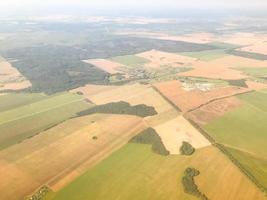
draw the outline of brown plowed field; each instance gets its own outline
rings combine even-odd
[[[160,92],[164,95],[176,105],[184,112],[194,109],[200,106],[213,100],[238,94],[246,92],[251,90],[248,88],[242,88],[231,86],[217,88],[207,91],[194,90],[188,91],[184,90],[182,85],[181,82],[177,81],[167,81],[169,82],[164,82],[155,84],[155,87],[159,89]]]
[[[224,115],[225,113],[230,111],[241,105],[241,101],[238,98],[234,97],[228,97],[230,98],[226,98],[215,101],[201,107],[197,109],[186,114],[187,118],[189,118],[195,122],[200,125],[204,125],[208,123],[208,122],[217,118]]]

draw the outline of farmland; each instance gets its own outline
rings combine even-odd
[[[1,70],[0,79],[0,91],[11,90],[18,90],[27,88],[31,87],[31,83],[23,77],[23,75],[15,68],[9,62],[5,61],[0,61],[0,72]]]
[[[243,93],[249,91],[249,89],[230,86],[216,88],[209,90],[206,91],[206,88],[203,86],[204,91],[198,89],[196,90],[191,90],[187,91],[185,87],[183,87],[182,83],[178,81],[170,81],[168,82],[158,83],[154,85],[167,97],[184,112],[194,109],[215,99],[219,99],[224,97],[231,96],[237,94]]]
[[[235,157],[239,160],[250,173],[266,188],[266,173],[263,171],[266,171],[266,160],[267,156],[266,151],[266,140],[263,138],[266,138],[266,125],[265,121],[267,120],[266,109],[266,101],[262,99],[266,99],[266,94],[259,92],[256,92],[248,94],[240,95],[239,97],[242,101],[242,105],[238,107],[218,118],[210,121],[204,128],[216,141],[225,145]],[[261,171],[262,173],[258,172]]]
[[[130,199],[174,199],[195,200],[196,198],[182,192],[182,184],[180,181],[187,166],[193,166],[200,170],[201,174],[196,179],[197,184],[202,192],[206,194],[209,198],[217,200],[232,199],[265,199],[261,193],[244,177],[232,163],[228,161],[226,157],[213,147],[208,147],[197,151],[192,157],[188,158],[178,155],[166,156],[168,157],[158,155],[152,152],[149,145],[139,144],[128,144],[119,150],[84,174],[63,189],[55,193],[50,193],[45,200],[57,199],[58,200],[69,198],[77,200],[84,199]],[[220,176],[219,172],[224,169],[224,176]],[[223,188],[223,194],[220,192]],[[228,181],[230,178],[232,181]]]
[[[62,15],[41,17],[27,16],[13,21],[8,17],[0,23],[0,200],[190,200],[266,200],[267,188],[267,62],[266,58],[267,24],[266,20],[237,17],[225,18],[218,16],[197,19],[177,16],[185,14],[178,12],[173,13],[176,17],[136,17],[134,11],[130,17],[124,17],[122,12],[116,17],[109,13],[104,16],[94,16],[94,12],[88,16],[85,11],[83,16]]]
[[[112,57],[111,60],[119,63],[123,65],[130,66],[142,65],[148,62],[148,60],[144,58],[138,56],[130,55],[124,55],[126,56],[122,56]]]
[[[203,61],[209,61],[220,58],[227,56],[226,52],[224,51],[226,50],[222,50],[221,49],[217,50],[211,50],[196,52],[190,52],[182,53],[182,55],[193,57],[199,59]]]
[[[1,188],[2,197],[6,199],[21,199],[25,196],[30,194],[44,183],[47,183],[53,190],[57,190],[62,187],[89,167],[98,162],[101,158],[105,157],[125,143],[134,135],[145,128],[140,118],[130,116],[108,115],[92,115],[79,118],[72,119],[62,123],[55,127],[41,133],[37,136],[30,139],[26,140],[21,143],[1,151],[0,155],[2,163],[0,171],[2,175],[9,174],[0,184]],[[16,183],[15,193],[12,186],[17,178],[24,181],[24,184]],[[97,140],[92,139],[93,136],[97,136]],[[124,123],[114,123],[121,120]],[[109,129],[111,125],[113,128]],[[119,137],[121,139],[115,139]]]
[[[18,143],[22,141],[39,133],[39,132],[57,124],[65,120],[75,116],[77,112],[84,110],[92,106],[82,100],[84,99],[77,95],[67,94],[69,93],[64,93],[49,97],[45,96],[35,102],[28,102],[28,104],[19,106],[13,109],[7,110],[0,112],[0,148],[2,149],[14,144]],[[11,101],[12,108],[15,103],[23,104],[25,99],[22,99],[20,102],[15,100],[13,106]],[[34,98],[39,97],[35,95],[29,98]],[[5,101],[5,95],[1,98]],[[25,98],[26,95],[21,98]]]

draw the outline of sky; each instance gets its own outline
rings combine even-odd
[[[81,7],[95,9],[100,9],[104,8],[109,9],[145,9],[158,8],[156,9],[170,8],[179,10],[180,9],[244,9],[252,9],[250,8],[259,9],[267,9],[267,0],[0,0],[0,12],[5,12],[12,11],[14,12],[22,10],[27,10],[50,9],[64,7],[75,8]]]

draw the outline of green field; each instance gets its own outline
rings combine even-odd
[[[204,61],[209,61],[227,56],[227,55],[223,49],[220,49],[216,50],[210,50],[195,52],[189,52],[181,53],[181,55],[189,56],[192,57],[197,58]]]
[[[33,102],[31,98],[28,97],[30,99],[27,105],[25,101],[26,96],[22,95],[23,99],[21,101],[17,100],[13,102],[17,103],[26,104],[26,105],[22,105],[13,109],[7,110],[0,112],[0,149],[2,149],[22,141],[27,138],[31,137],[38,133],[63,121],[72,117],[76,116],[76,113],[89,108],[91,105],[83,101],[83,99],[81,96],[68,93],[61,93],[61,94],[50,96],[43,96],[43,99]],[[33,99],[40,98],[35,93]],[[12,106],[12,102],[10,106]]]
[[[236,70],[239,70],[243,72],[248,75],[256,77],[267,77],[267,68],[236,68]]]
[[[38,93],[13,93],[15,94],[0,95],[0,112],[2,112],[11,109],[17,108],[17,107],[32,103],[46,98],[46,96],[42,94]]]
[[[149,62],[150,61],[144,58],[133,55],[127,55],[125,56],[119,56],[111,58],[111,60],[122,64],[127,66],[131,66],[142,65]]]
[[[212,42],[208,44],[210,45],[218,48],[225,49],[230,49],[242,47],[239,45],[233,44],[222,42]]]
[[[131,200],[151,199],[164,200],[168,199],[195,200],[198,199],[187,194],[183,194],[182,185],[180,182],[186,163],[180,161],[183,160],[181,156],[169,156],[167,157],[152,153],[150,145],[138,144],[127,144],[98,165],[84,174],[62,190],[55,194],[50,194],[47,199],[60,200],[64,200],[68,199],[77,200],[93,199],[102,200],[112,199]],[[164,176],[164,181],[161,180]]]
[[[228,151],[241,163],[245,169],[253,173],[253,176],[258,180],[265,186],[267,186],[267,158],[257,157],[257,155],[252,155],[254,154],[249,153],[234,149],[235,148],[227,148]]]
[[[98,200],[148,200],[152,199],[159,200],[198,200],[195,196],[184,193],[181,179],[184,175],[184,170],[189,167],[193,167],[199,170],[200,174],[197,178],[197,184],[203,183],[198,189],[212,199],[223,200],[227,199],[231,200],[242,199],[258,199],[255,195],[255,188],[251,184],[229,160],[220,152],[215,148],[211,146],[198,150],[191,156],[172,155],[166,156],[159,155],[152,152],[150,145],[142,144],[131,144],[126,145],[119,150],[72,182],[64,188],[55,193],[49,193],[45,200],[64,200],[68,199],[77,200],[83,200],[87,199]],[[223,177],[220,173],[222,169],[225,172]],[[238,191],[231,189],[237,187]],[[221,193],[222,188],[225,190]],[[231,178],[231,182],[227,181]]]
[[[236,158],[248,169],[249,169],[254,176],[267,188],[267,183],[266,179],[267,175],[267,131],[266,133],[267,127],[267,94],[260,92],[255,92],[241,95],[238,96],[243,102],[241,106],[232,111],[227,113],[223,116],[207,124],[204,128],[217,142],[224,144],[228,147],[236,150],[231,151]],[[261,176],[259,173],[260,170]]]

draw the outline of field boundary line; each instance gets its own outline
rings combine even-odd
[[[181,109],[170,100],[162,93],[161,94],[160,90],[155,87],[156,86],[151,85],[152,90],[153,89],[166,101],[176,110],[181,113],[183,111]]]
[[[212,145],[218,149],[234,164],[249,180],[259,189],[266,195],[267,195],[267,188],[258,181],[253,175],[253,174],[246,169],[245,168],[230,152],[226,149],[225,145],[216,142],[216,140],[212,137],[196,123],[192,120],[187,117],[188,116],[184,116],[191,124],[192,125],[205,137],[210,141]]]
[[[66,103],[58,105],[59,106],[52,107],[48,109],[43,110],[38,112],[32,113],[31,114],[22,116],[11,120],[5,121],[1,123],[0,122],[0,126],[4,124],[5,124],[15,121],[25,118],[32,117],[32,116],[47,112],[48,111],[58,108],[62,107],[66,105],[71,105],[69,104],[75,103],[80,101],[84,101],[84,99],[81,99],[77,100]]]
[[[220,100],[225,99],[236,96],[243,94],[250,93],[254,92],[256,90],[251,90],[249,91],[240,92],[235,94],[234,94],[221,97],[215,98],[211,100],[210,100],[207,102],[200,105],[185,112],[186,113],[184,114],[189,113],[198,109],[199,109],[204,106],[216,101]]]
[[[248,170],[246,170],[242,164],[228,151],[227,150],[223,144],[217,143],[215,139],[212,137],[196,123],[192,120],[189,118],[188,118],[186,114],[212,102],[215,101],[222,99],[231,97],[246,93],[254,92],[256,90],[250,90],[252,91],[248,91],[232,95],[225,96],[220,98],[214,99],[204,104],[197,107],[197,108],[190,111],[185,112],[183,115],[184,118],[194,127],[208,140],[209,140],[211,144],[222,152],[247,178],[259,189],[265,194],[267,194],[267,188],[260,183]],[[153,88],[176,109],[180,109],[174,104],[156,88],[154,86],[151,87]]]

